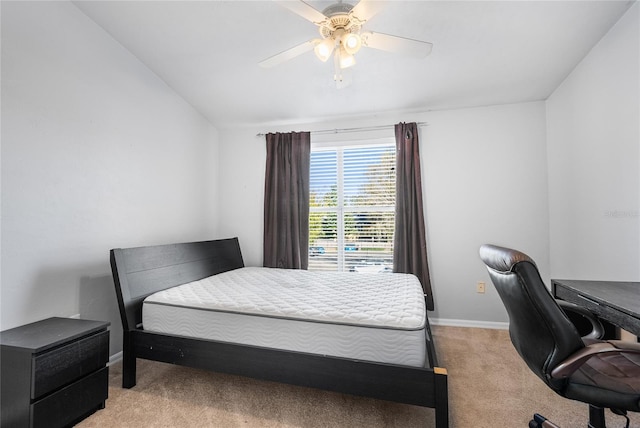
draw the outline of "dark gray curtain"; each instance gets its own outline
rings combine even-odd
[[[264,232],[263,251],[264,257],[263,266],[268,267],[308,269],[309,196],[310,154],[310,132],[293,133],[270,133],[266,135],[267,158],[266,163],[264,206]]]
[[[396,213],[393,263],[395,272],[415,274],[420,281],[426,296],[427,310],[434,310],[434,305],[428,266],[425,224],[424,220],[419,150],[418,129],[416,123],[400,123],[395,126],[396,152]]]

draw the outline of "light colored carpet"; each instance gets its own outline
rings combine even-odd
[[[155,362],[138,360],[137,386],[129,390],[121,388],[121,365],[116,363],[110,367],[109,398],[104,408],[77,425],[83,428],[102,427],[292,427],[316,428],[325,427],[399,427],[434,427],[434,411],[430,409],[269,382],[213,373]],[[563,428],[587,427],[588,405],[570,401],[556,395],[531,373],[512,347],[507,331],[499,330],[435,326],[433,330],[440,365],[448,369],[451,428],[525,427],[535,411]],[[608,428],[623,427],[623,418],[607,411]],[[640,428],[640,414],[632,414],[631,427]]]

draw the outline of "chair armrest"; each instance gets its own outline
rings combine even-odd
[[[587,309],[567,301],[556,299],[556,301],[563,311],[567,312],[567,311],[575,313],[581,316],[585,319],[590,322],[591,326],[591,332],[581,338],[586,339],[599,339],[603,338],[605,333],[603,324],[601,322],[594,314]]]
[[[560,379],[569,377],[585,363],[588,359],[597,354],[618,353],[640,354],[640,343],[617,340],[611,340],[609,341],[596,342],[586,346],[570,356],[557,366],[551,372],[551,377],[555,379]]]

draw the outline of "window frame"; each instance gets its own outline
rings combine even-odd
[[[337,198],[337,204],[334,211],[328,207],[309,207],[310,214],[314,212],[336,212],[336,220],[337,271],[345,271],[346,261],[346,254],[345,247],[346,243],[345,236],[344,213],[349,212],[393,212],[395,217],[395,206],[378,206],[374,207],[365,205],[361,206],[344,206],[344,153],[345,149],[353,149],[386,146],[396,149],[396,142],[393,136],[381,137],[365,139],[315,142],[311,141],[311,153],[323,151],[335,151],[337,155],[336,161],[337,175],[337,185],[338,189]],[[311,254],[309,254],[309,267],[311,267]]]

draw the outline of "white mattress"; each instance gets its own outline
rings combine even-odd
[[[227,272],[165,290],[148,296],[143,303],[143,325],[146,330],[179,335],[282,349],[412,366],[424,366],[426,355],[426,311],[422,287],[414,275],[392,273],[377,274],[322,272],[268,268],[248,267]]]

